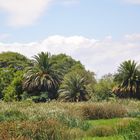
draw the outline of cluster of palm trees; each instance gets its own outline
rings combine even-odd
[[[23,88],[30,93],[35,93],[36,95],[39,93],[44,92],[48,94],[49,98],[55,98],[54,96],[52,97],[53,92],[55,91],[60,94],[62,94],[61,99],[63,96],[63,99],[73,102],[74,101],[83,101],[87,100],[86,97],[87,91],[86,93],[85,82],[86,84],[85,78],[80,75],[77,73],[75,73],[68,77],[63,80],[62,77],[63,77],[63,73],[55,68],[54,66],[54,62],[51,61],[51,55],[48,53],[41,52],[40,54],[34,56],[34,58],[32,62],[33,64],[33,66],[29,67],[24,75]],[[60,90],[58,90],[60,84],[64,86],[60,87]]]
[[[24,75],[23,88],[27,91],[32,93],[33,92],[37,94],[43,92],[49,93],[48,94],[49,98],[54,97],[50,96],[54,93],[60,94],[60,99],[61,99],[73,102],[84,101],[88,100],[89,98],[86,86],[87,86],[87,82],[85,77],[76,72],[73,72],[64,77],[63,72],[60,71],[54,67],[54,62],[51,61],[51,55],[48,53],[41,52],[40,54],[34,56],[34,58],[32,62],[34,64],[30,67],[29,67]],[[114,82],[115,80],[116,84],[115,88],[113,88],[113,92],[114,92],[120,97],[126,97],[139,98],[140,100],[140,66],[134,61],[129,60],[124,62],[123,62],[118,69],[118,71],[115,75]]]

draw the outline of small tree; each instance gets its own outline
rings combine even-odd
[[[118,73],[115,76],[115,80],[118,84],[118,86],[116,92],[120,93],[120,94],[124,92],[126,94],[130,97],[135,97],[140,98],[140,89],[139,91],[140,83],[140,65],[139,65],[133,60],[134,61],[129,60],[127,61],[125,61],[121,64],[120,65],[118,69]]]
[[[17,71],[14,76],[13,80],[12,81],[9,85],[9,86],[6,87],[3,92],[4,96],[4,100],[7,101],[11,101],[15,100],[16,101],[20,101],[22,97],[23,92],[22,85],[23,75],[23,71]]]
[[[64,101],[76,102],[83,101],[87,101],[89,99],[88,92],[86,88],[86,81],[85,77],[84,77],[79,74],[75,72],[71,72],[69,73],[65,76],[63,81],[60,87],[59,94],[60,92],[60,96],[59,98]]]
[[[115,97],[115,95],[112,91],[113,87],[115,86],[114,77],[112,74],[109,74],[104,76],[96,83],[98,84],[95,84],[94,88],[94,92],[93,96],[94,100],[108,100]]]
[[[4,91],[9,85],[13,79],[14,78],[14,74],[15,72],[13,68],[0,68],[0,98],[4,99],[3,98],[3,96],[4,92],[3,94]]]

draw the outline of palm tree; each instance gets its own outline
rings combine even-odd
[[[128,61],[124,61],[120,66],[118,69],[118,73],[115,75],[115,79],[119,84],[119,89],[126,91],[128,91],[130,95],[130,97],[134,97],[135,95],[136,92],[138,95],[139,90],[138,92],[139,88],[138,88],[140,85],[139,85],[140,83],[138,82],[140,78],[140,72],[139,70],[140,66],[133,60],[134,61],[129,60]]]
[[[47,91],[52,90],[52,89],[57,87],[59,84],[61,78],[61,74],[55,68],[54,70],[53,64],[50,59],[51,58],[51,54],[42,52],[32,58],[34,58],[33,62],[33,66],[28,68],[27,71],[27,72],[24,76],[24,80],[23,87],[29,91],[36,90],[36,89],[40,91]]]
[[[88,93],[86,89],[86,79],[80,75],[76,73],[71,73],[69,74],[68,74],[65,76],[61,86],[60,87],[59,94],[60,92],[60,99],[67,101],[73,102],[86,101],[88,100]]]

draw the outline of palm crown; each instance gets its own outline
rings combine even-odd
[[[64,81],[63,81],[59,91],[60,95],[60,98],[64,98],[64,100],[73,102],[75,101],[79,102],[77,101],[86,101],[87,99],[86,83],[86,79],[80,75],[75,73],[68,75],[64,78]]]
[[[59,84],[60,79],[61,75],[60,77],[60,72],[58,72],[55,68],[54,70],[53,64],[50,59],[51,55],[49,53],[45,53],[41,52],[40,54],[34,56],[33,65],[34,63],[33,67],[29,67],[26,74],[24,76],[24,88],[27,88],[29,90],[35,89],[44,90],[48,90],[52,88],[56,88]]]
[[[119,85],[119,87],[124,89],[125,90],[129,91],[131,97],[134,96],[134,93],[138,92],[138,88],[139,84],[138,82],[140,78],[140,72],[139,70],[140,66],[138,65],[137,64],[135,61],[128,60],[128,61],[123,62],[120,66],[118,70],[118,74],[116,74],[116,76],[115,80],[118,81]]]

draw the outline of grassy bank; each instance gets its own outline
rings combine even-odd
[[[140,102],[136,101],[125,100],[125,101],[120,100],[112,102],[88,103],[62,103],[58,102],[42,103],[36,104],[29,101],[23,102],[14,102],[10,103],[0,102],[0,138],[3,140],[35,140],[75,140],[73,139],[79,140],[83,139],[84,140],[92,140],[90,139],[100,140],[100,139],[104,140],[108,139],[109,140],[119,140],[124,139],[124,135],[127,135],[129,126],[131,123],[136,121],[139,114],[139,108]]]

